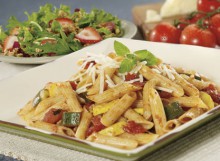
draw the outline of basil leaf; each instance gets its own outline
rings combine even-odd
[[[131,71],[135,64],[133,60],[131,59],[129,59],[125,58],[121,63],[119,70],[120,73],[123,73]]]
[[[130,53],[130,50],[128,49],[129,48],[124,45],[125,44],[120,43],[122,42],[114,41],[114,47],[115,51],[118,56],[124,56],[129,53]]]
[[[137,50],[139,51],[135,51],[135,53],[140,61],[147,61],[147,65],[149,66],[157,64],[158,60],[150,51],[146,50]]]

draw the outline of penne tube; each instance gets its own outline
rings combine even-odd
[[[191,108],[191,109],[187,111],[177,119],[183,124],[189,121],[190,121],[195,118],[201,115],[205,112],[203,109],[199,108]]]
[[[133,108],[143,108],[143,100],[135,100],[135,101],[132,105]]]
[[[136,99],[136,94],[137,93],[133,92],[129,94],[125,94],[119,101],[114,104],[112,108],[111,108],[103,115],[101,119],[101,123],[106,126],[109,126],[115,123],[121,116],[132,104]]]
[[[186,94],[186,95],[191,96],[199,96],[199,91],[194,85],[190,83],[182,77],[177,73],[173,73],[173,74],[175,78],[174,82],[181,86],[184,90]]]
[[[143,91],[143,107],[144,111],[143,115],[146,120],[151,120],[152,118],[152,116],[150,104],[149,102],[150,90],[155,88],[155,87],[158,82],[156,79],[151,79],[151,80],[147,82],[144,86]]]
[[[80,123],[77,129],[75,136],[76,138],[83,139],[83,141],[86,137],[86,132],[89,127],[90,123],[91,123],[92,115],[92,114],[87,111],[86,108],[84,108],[82,113],[82,117],[80,121]]]
[[[32,105],[33,104],[33,100],[31,100],[22,108],[21,108],[17,114],[20,116],[25,115],[30,112],[30,111],[34,109]]]
[[[158,93],[155,89],[150,89],[149,94],[149,99],[152,115],[154,123],[156,133],[160,135],[164,134],[163,127],[165,126],[166,122],[166,117],[164,109],[162,102]]]
[[[167,78],[151,70],[152,69],[146,66],[142,66],[141,70],[140,71],[140,72],[144,77],[145,78],[148,80],[155,79],[159,82],[158,85],[165,88],[172,90],[172,92],[173,96],[178,97],[180,97],[184,95],[184,92],[182,87],[177,84],[173,82]]]
[[[77,85],[77,89],[78,89],[83,86],[87,84],[93,83],[92,82],[92,76],[91,76],[88,74],[86,75],[85,76]]]
[[[192,78],[184,74],[181,74],[182,77],[192,84],[199,90],[201,90],[208,87],[208,86],[212,83],[208,81],[208,82],[202,80],[198,80],[194,78]]]
[[[146,120],[145,118],[137,113],[132,109],[128,109],[124,114],[124,117],[128,119],[129,120],[131,120],[137,123],[141,124],[145,125],[144,126],[147,130],[151,129],[154,125],[154,123]]]
[[[36,115],[44,111],[50,107],[51,106],[58,103],[59,102],[64,102],[65,100],[64,96],[60,95],[52,97],[49,97],[41,101],[37,106],[34,112],[34,115]]]
[[[125,138],[133,140],[136,140],[138,143],[138,145],[142,145],[147,144],[157,139],[158,137],[159,139],[159,135],[158,134],[146,133],[132,134],[126,133],[121,134],[119,137],[124,138]]]
[[[105,90],[102,94],[93,95],[86,97],[89,99],[93,101],[98,104],[105,103],[111,101],[112,101],[119,98],[128,93],[140,90],[141,88],[137,86],[131,85],[133,84],[124,83],[122,84],[121,84],[115,87]]]
[[[186,107],[201,108],[205,109],[209,109],[209,107],[201,100],[202,99],[196,96],[192,96],[190,97],[180,97],[176,98],[176,97],[169,98],[169,101],[172,102],[178,102],[181,106]]]
[[[78,100],[77,96],[75,92],[72,88],[69,82],[63,82],[65,83],[60,83],[59,85],[59,89],[64,96],[65,96],[67,100],[66,99],[67,104],[69,107],[71,112],[82,112],[82,108]]]
[[[61,126],[54,124],[48,123],[41,121],[30,121],[29,124],[30,126],[42,129],[46,131],[48,131],[56,133],[67,136],[72,136],[73,138],[74,134],[74,133],[72,129],[70,128],[66,128],[68,127]]]
[[[112,79],[115,84],[119,84],[123,83],[123,80],[121,78],[114,74],[112,77]]]
[[[138,142],[136,140],[124,138],[112,136],[108,136],[96,133],[93,133],[93,134],[89,136],[86,140],[93,142],[94,142],[107,145],[118,148],[122,149],[126,149],[128,150],[136,148],[138,146]]]
[[[178,119],[175,119],[167,121],[163,129],[165,133],[169,132],[176,128],[180,126],[181,124]]]
[[[100,90],[100,84],[101,74],[99,74],[93,86],[87,90],[87,95],[91,95],[98,94]],[[104,74],[109,76],[111,78],[114,73],[116,70],[115,68],[106,67],[104,70]],[[105,82],[106,78],[104,76],[104,88],[105,88],[107,84]]]

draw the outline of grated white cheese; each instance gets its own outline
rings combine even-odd
[[[143,64],[142,63],[138,63],[129,73],[133,74],[134,72],[135,74],[138,73],[141,68],[142,68]]]
[[[125,81],[125,83],[132,83],[140,81],[140,78],[136,78],[138,79],[134,79],[129,81]]]
[[[155,68],[152,68],[153,71],[159,74],[161,74],[161,71]]]
[[[92,85],[92,83],[88,83],[90,84],[87,84],[77,89],[76,92],[78,94],[82,93],[87,91],[87,87],[88,87]]]
[[[100,85],[99,94],[102,94],[104,90],[104,80],[105,82],[104,75],[104,69],[101,69],[100,72]]]
[[[110,88],[115,87],[116,86],[113,81],[109,76],[110,75],[106,75],[106,80],[107,78],[106,82]]]
[[[81,80],[82,79],[82,75],[83,76],[87,73],[81,73],[83,74],[78,74],[78,75],[72,78],[71,77],[71,81],[75,81],[79,79]]]
[[[158,90],[164,91],[170,93],[174,92],[173,91],[173,90],[162,87],[155,86],[157,87],[154,87]]]
[[[142,74],[139,74],[140,83],[141,81],[142,83],[144,79]]]
[[[171,70],[166,67],[168,66],[164,65],[163,64],[163,68],[167,76],[170,80],[175,80],[175,79],[174,75],[173,75]]]

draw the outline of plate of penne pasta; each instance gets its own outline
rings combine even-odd
[[[0,131],[4,131],[67,148],[99,156],[117,160],[138,160],[187,133],[215,117],[219,116],[220,110],[220,93],[219,89],[220,77],[216,69],[220,68],[218,60],[220,58],[218,49],[209,49],[202,47],[169,44],[150,42],[120,38],[110,38],[99,43],[62,57],[50,63],[29,70],[7,79],[0,81],[0,107],[2,111],[0,115]]]

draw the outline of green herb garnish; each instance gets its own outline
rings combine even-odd
[[[120,73],[123,73],[131,71],[135,65],[136,65],[138,61],[141,62],[145,61],[148,63],[145,65],[151,66],[157,64],[158,60],[150,51],[146,50],[139,50],[132,53],[127,46],[126,46],[120,42],[119,41],[115,41],[114,43],[114,47],[116,54],[116,55],[121,56],[125,57],[124,58],[121,63],[119,70]]]

